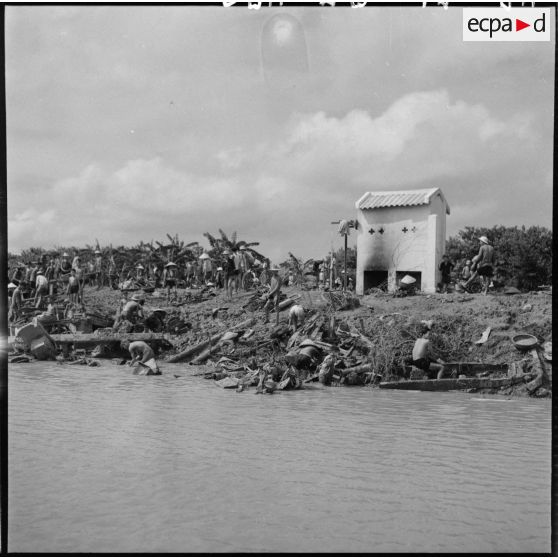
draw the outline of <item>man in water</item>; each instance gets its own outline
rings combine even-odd
[[[122,341],[121,346],[129,351],[132,359],[128,364],[130,366],[135,366],[134,374],[143,375],[161,375],[161,372],[155,360],[155,355],[153,349],[148,344],[143,341],[135,341],[130,343],[129,341]]]
[[[421,336],[415,342],[412,353],[412,365],[427,373],[429,377],[431,372],[437,373],[437,379],[443,378],[445,371],[444,362],[440,359],[434,359],[429,337],[431,328],[423,324],[421,332]]]

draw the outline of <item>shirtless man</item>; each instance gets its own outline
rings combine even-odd
[[[78,282],[78,294],[77,298],[79,303],[83,303],[83,294],[85,282],[85,270],[82,266],[81,261],[81,257],[77,256],[73,260],[72,268],[75,272],[75,276]]]
[[[422,370],[428,374],[431,372],[437,373],[437,379],[441,379],[444,375],[445,371],[444,362],[440,359],[433,359],[431,344],[429,339],[430,329],[428,326],[424,325],[422,329],[422,336],[415,341],[412,353],[412,365]]]
[[[305,315],[304,308],[300,305],[296,304],[291,307],[289,311],[289,320],[288,318],[289,327],[292,327],[293,333],[296,332],[299,327],[303,324],[304,320],[304,313]]]
[[[117,319],[113,327],[116,328],[122,321],[126,320],[134,324],[144,318],[143,309],[142,307],[145,302],[139,295],[134,295],[130,300],[125,303],[120,315]]]
[[[78,304],[79,293],[80,287],[78,279],[76,275],[76,269],[71,269],[70,276],[68,280],[68,284],[66,293],[71,303]]]
[[[121,346],[129,351],[132,359],[127,365],[132,366],[137,365],[133,373],[140,375],[161,375],[160,370],[155,360],[155,355],[153,349],[148,344],[143,341],[135,341],[130,343],[129,341],[122,341]]]
[[[23,294],[21,286],[19,280],[13,278],[12,283],[16,285],[16,287],[12,294],[10,308],[8,317],[10,321],[15,322],[19,317],[19,311],[23,304]]]

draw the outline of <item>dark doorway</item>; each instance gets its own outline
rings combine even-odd
[[[417,290],[421,290],[421,272],[413,271],[396,271],[396,283],[398,287],[399,283],[402,278],[406,275],[408,275],[412,277],[417,281],[414,285],[414,286]]]
[[[387,290],[388,274],[387,270],[364,270],[364,277],[363,285],[365,293],[369,288],[379,288],[383,290]]]

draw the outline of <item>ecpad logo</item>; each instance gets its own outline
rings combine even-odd
[[[550,41],[550,30],[551,20],[549,8],[463,8],[463,41]]]

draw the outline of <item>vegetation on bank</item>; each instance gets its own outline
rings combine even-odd
[[[524,227],[507,227],[499,225],[491,228],[467,226],[456,235],[449,238],[446,244],[446,252],[458,268],[467,259],[471,259],[478,251],[478,236],[487,236],[495,248],[497,269],[507,284],[523,290],[532,290],[541,284],[552,284],[552,231],[541,226]],[[253,257],[263,263],[270,263],[266,256],[255,249],[259,242],[250,242],[238,239],[236,232],[228,235],[219,228],[219,235],[204,233],[210,245],[206,249],[197,242],[183,242],[177,236],[168,235],[164,241],[141,242],[134,246],[100,247],[99,243],[83,247],[69,246],[58,246],[51,250],[38,247],[27,248],[19,254],[8,253],[8,267],[11,268],[19,262],[39,261],[43,258],[54,257],[64,252],[80,256],[85,260],[93,258],[95,249],[100,250],[107,261],[113,259],[116,270],[130,269],[139,263],[161,265],[173,260],[177,264],[196,261],[204,251],[217,262],[224,261],[223,250],[237,250],[243,244]],[[317,273],[316,263],[328,262],[329,254],[320,258],[304,260],[292,254],[279,266],[301,276]],[[355,277],[357,252],[355,246],[347,249],[347,272],[349,277]],[[338,249],[334,254],[337,269],[341,269],[344,261],[344,249]]]
[[[514,286],[522,290],[533,290],[539,285],[552,283],[552,231],[544,227],[536,226],[528,227],[506,227],[498,225],[491,228],[481,227],[466,227],[455,236],[451,237],[446,244],[446,252],[454,263],[465,259],[469,259],[478,252],[478,238],[484,235],[490,240],[495,249],[496,259],[496,266],[508,285]]]

